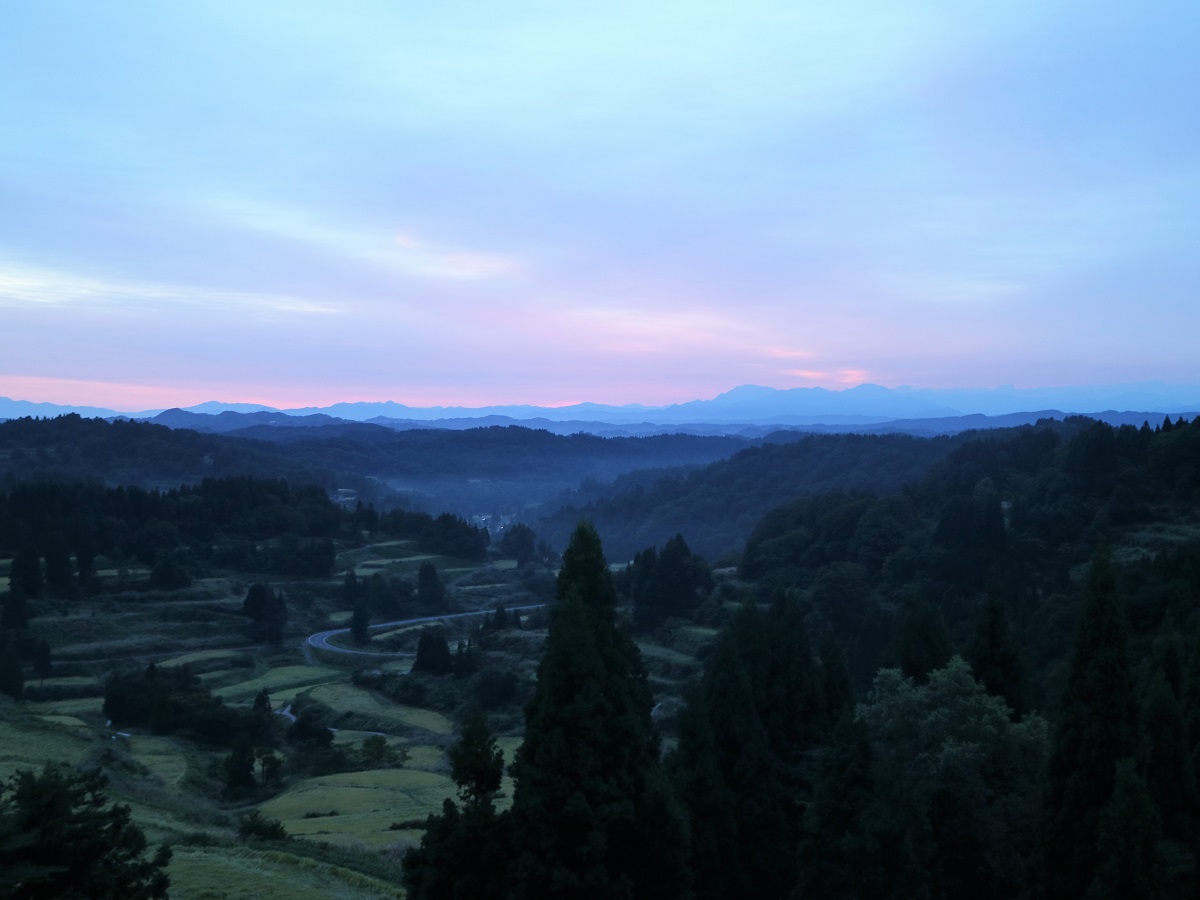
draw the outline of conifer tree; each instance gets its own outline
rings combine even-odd
[[[512,769],[516,782],[513,805],[516,893],[527,898],[563,897],[666,898],[685,895],[688,887],[684,829],[662,778],[658,758],[658,741],[650,720],[651,696],[637,645],[616,621],[616,594],[597,532],[589,523],[579,524],[565,553],[557,585],[558,604],[552,619],[534,696],[527,708],[525,738]]]
[[[694,850],[691,860],[699,897],[784,895],[795,883],[795,851],[800,835],[800,811],[811,789],[805,757],[828,734],[830,706],[824,694],[825,677],[809,650],[801,611],[793,598],[781,593],[767,612],[750,603],[741,609],[708,656],[703,679],[681,718],[679,748],[672,760],[672,771],[689,813]],[[834,704],[839,714],[848,697],[838,689]]]
[[[1132,759],[1125,759],[1117,764],[1112,796],[1099,817],[1097,848],[1100,863],[1086,894],[1086,900],[1159,900],[1163,895],[1158,853],[1159,823],[1158,811],[1148,791],[1146,782],[1137,772]]]
[[[1094,559],[1066,687],[1056,724],[1050,761],[1038,864],[1040,896],[1065,900],[1084,897],[1102,863],[1099,847],[1101,813],[1112,799],[1118,762],[1132,758],[1137,750],[1138,720],[1124,621],[1116,591],[1115,578],[1107,550],[1100,551]]]
[[[1197,789],[1188,749],[1187,730],[1179,701],[1169,685],[1166,674],[1160,669],[1155,671],[1142,702],[1142,727],[1146,760],[1146,785],[1161,817],[1164,836],[1186,843],[1192,835],[1197,802]]]
[[[0,692],[18,700],[22,699],[24,686],[20,652],[16,643],[11,640],[5,640],[0,648]]]
[[[1011,632],[1004,609],[998,599],[993,596],[989,599],[972,645],[969,660],[974,674],[991,694],[1003,697],[1018,719],[1031,709],[1026,676],[1020,652]]]
[[[459,741],[448,750],[452,777],[458,787],[462,808],[449,798],[444,799],[442,814],[428,817],[420,846],[409,850],[404,859],[404,882],[409,900],[458,900],[462,898],[502,897],[507,893],[511,876],[512,844],[511,816],[506,812],[498,815],[494,808],[494,800],[500,788],[503,770],[503,755],[481,712],[475,712],[469,715],[461,731]]]
[[[351,635],[355,644],[361,646],[367,644],[370,640],[369,615],[366,596],[359,598],[355,603],[351,621]]]

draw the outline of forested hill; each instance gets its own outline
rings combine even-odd
[[[665,435],[637,438],[602,438],[585,434],[562,436],[514,426],[455,431],[433,430],[397,432],[367,425],[327,432],[319,428],[262,429],[258,434],[273,440],[205,434],[144,423],[90,419],[70,415],[52,419],[19,419],[0,423],[0,482],[9,483],[32,480],[81,481],[168,488],[210,477],[250,474],[318,484],[327,489],[354,488],[369,500],[396,491],[412,506],[434,512],[452,511],[464,515],[518,510],[531,503],[543,502],[590,479],[608,480],[635,469],[664,466],[698,466],[723,458],[749,446],[742,438]]]
[[[684,534],[692,550],[713,559],[740,548],[763,515],[783,501],[835,489],[890,494],[923,476],[933,466],[972,435],[918,439],[905,435],[842,435],[807,436],[753,447],[698,470],[679,473],[641,472],[620,477],[611,486],[587,485],[563,507],[540,521],[535,530],[554,546],[562,546],[579,518],[590,519],[604,536],[607,551],[613,560],[628,559],[647,546],[661,545],[678,532]]]
[[[281,478],[297,483],[317,484],[330,490],[339,486],[334,472],[321,464],[280,452],[269,444],[231,439],[136,422],[119,420],[113,422],[71,414],[49,419],[22,418],[0,422],[0,483],[6,486],[28,481],[83,482],[150,488],[172,488],[187,483],[197,483],[204,478],[242,475]]]
[[[911,674],[940,666],[955,652],[970,655],[989,627],[1008,629],[1028,669],[1021,685],[1003,688],[1012,705],[1045,704],[1057,695],[1081,600],[1077,577],[1102,544],[1111,547],[1135,645],[1145,653],[1163,628],[1194,635],[1200,625],[1195,601],[1200,589],[1200,420],[1137,428],[1072,417],[1065,422],[983,434],[959,446],[910,489],[887,497],[839,491],[808,496],[776,507],[752,531],[741,565],[741,576],[766,585],[797,591],[804,597],[811,627],[831,630],[844,647],[861,683],[881,665],[899,665]]]

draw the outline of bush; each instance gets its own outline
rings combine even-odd
[[[257,809],[240,817],[238,830],[239,836],[244,842],[253,839],[268,841],[287,841],[289,837],[281,821],[264,817]]]

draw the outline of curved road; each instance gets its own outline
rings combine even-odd
[[[345,627],[320,632],[310,635],[306,641],[307,647],[330,652],[351,655],[392,658],[409,654],[382,652],[355,649],[339,646],[329,643],[330,638],[337,635],[350,633],[351,628]],[[469,612],[420,617],[378,624],[369,626],[370,631],[459,618],[494,614],[494,608]],[[525,605],[506,609],[511,613],[542,608],[545,604]]]

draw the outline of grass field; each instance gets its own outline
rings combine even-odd
[[[177,900],[318,900],[322,898],[340,898],[344,900],[403,896],[403,892],[398,886],[338,867],[318,862],[280,850],[188,846],[176,848],[169,870],[172,881],[170,895]]]
[[[62,715],[74,717],[89,717],[94,718],[102,716],[103,696],[96,696],[26,703],[26,709],[32,713],[42,716],[51,715]]]
[[[434,711],[399,705],[377,697],[350,684],[326,684],[313,688],[311,697],[338,712],[351,712],[395,726],[419,729],[438,735],[451,735],[455,727],[447,717]]]
[[[229,703],[245,702],[253,699],[264,687],[274,700],[291,700],[298,693],[313,686],[336,680],[343,680],[347,677],[344,671],[336,668],[320,666],[294,665],[273,668],[260,676],[221,687],[214,687],[213,692]]]
[[[307,779],[296,784],[280,795],[261,805],[260,810],[264,816],[282,821],[289,834],[336,843],[363,843],[373,847],[391,846],[402,839],[388,827],[396,822],[422,818],[440,808],[443,798],[454,796],[456,788],[448,776],[406,767],[337,774]],[[306,814],[318,814],[307,819]]]
[[[12,708],[13,704],[4,697],[4,708],[0,709],[0,731],[4,735],[0,742],[0,779],[5,779],[19,769],[31,769],[40,770],[46,761],[62,760],[74,765],[83,760],[92,744],[92,735],[83,729],[24,716]]]
[[[143,765],[169,789],[174,789],[180,784],[187,772],[187,755],[175,740],[167,737],[158,737],[147,735],[138,735],[131,738],[127,744],[131,756],[139,763]]]
[[[170,668],[185,665],[192,665],[219,660],[233,659],[244,655],[242,651],[231,649],[217,649],[189,653],[159,662],[156,665],[161,668]]]

